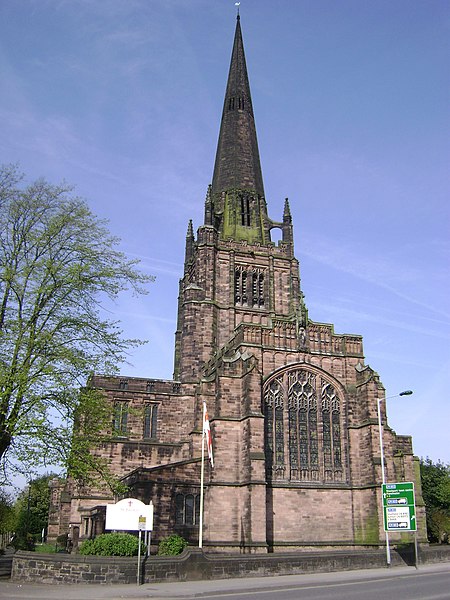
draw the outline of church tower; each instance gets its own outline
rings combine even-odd
[[[254,117],[239,17],[237,21],[212,182],[208,188],[205,203],[204,222],[195,241],[191,222],[187,233],[184,276],[181,282],[175,359],[174,378],[190,382],[201,375],[205,364],[233,338],[240,323],[250,323],[267,327],[272,316],[294,319],[298,327],[306,327],[306,314],[300,289],[298,263],[294,256],[292,222],[289,203],[286,198],[282,220],[277,222],[268,218]],[[281,229],[281,241],[277,246],[270,241],[272,229]],[[200,331],[197,323],[205,323]]]
[[[208,407],[214,450],[214,468],[206,468],[203,548],[218,551],[267,552],[299,549],[379,546],[384,540],[381,507],[381,462],[377,413],[378,399],[384,399],[384,388],[377,373],[364,363],[362,336],[335,333],[333,325],[311,321],[304,303],[298,262],[295,256],[291,208],[287,198],[280,221],[272,220],[268,215],[239,15],[237,20],[212,181],[206,193],[203,224],[195,232],[191,220],[187,228],[184,268],[179,290],[173,381],[95,375],[89,384],[103,392],[113,407],[113,423],[97,450],[130,490],[130,495],[155,504],[154,542],[171,533],[179,533],[194,545],[198,540],[203,401]],[[387,424],[385,402],[380,400],[387,481],[416,481],[420,537],[426,539],[418,460],[413,455],[411,437],[397,435]],[[99,505],[115,501],[101,489],[77,490],[71,482],[70,527],[82,537],[102,529],[97,520]],[[270,239],[274,229],[278,229],[277,244]],[[54,535],[62,528],[55,522]]]
[[[299,263],[294,255],[292,216],[287,198],[281,221],[273,221],[268,214],[240,22],[238,15],[212,181],[206,194],[204,220],[195,240],[191,223],[188,228],[184,274],[180,287],[174,378],[196,386],[197,408],[204,399],[208,405],[215,447],[215,467],[210,473],[205,504],[206,541],[215,548],[243,547],[252,552],[305,546],[377,543],[381,532],[378,495],[380,463],[376,422],[377,398],[385,392],[377,374],[365,364],[361,336],[335,334],[333,326],[309,320],[300,285]],[[403,457],[389,466],[391,480],[401,476],[415,477],[410,439],[397,437],[388,427],[386,444]],[[281,229],[281,240],[276,244],[271,241],[271,230]]]

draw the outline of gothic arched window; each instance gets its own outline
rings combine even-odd
[[[287,479],[295,481],[339,481],[343,478],[340,401],[335,389],[331,383],[311,370],[295,368],[287,371],[273,379],[265,386],[264,396],[266,466],[269,479]]]

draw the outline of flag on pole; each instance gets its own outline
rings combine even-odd
[[[206,439],[207,449],[209,459],[212,467],[214,467],[213,451],[212,444],[212,437],[211,433],[209,420],[207,411],[206,402],[203,402],[203,413],[204,417],[203,424],[203,434]]]

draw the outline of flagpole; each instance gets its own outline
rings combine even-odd
[[[203,517],[204,495],[204,473],[205,451],[205,427],[206,405],[207,404],[203,403],[202,418],[202,442],[201,465],[201,479],[200,486],[201,484],[200,495],[200,504],[199,527],[199,548],[202,548],[203,538]]]

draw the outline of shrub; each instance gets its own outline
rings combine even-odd
[[[35,547],[35,541],[33,535],[22,531],[18,531],[12,540],[11,545],[17,550],[34,551]]]
[[[123,533],[110,533],[101,535],[92,540],[85,540],[81,545],[79,550],[80,554],[85,555],[112,556],[138,556],[138,551],[139,541],[137,537],[131,534]],[[141,553],[144,554],[146,549],[145,544],[141,543]]]
[[[94,540],[86,539],[88,540],[83,541],[80,546],[79,549],[79,553],[83,555],[95,555],[96,553],[94,547]]]
[[[186,540],[179,535],[173,534],[161,540],[158,547],[158,555],[165,556],[171,556],[180,554],[188,544]]]

